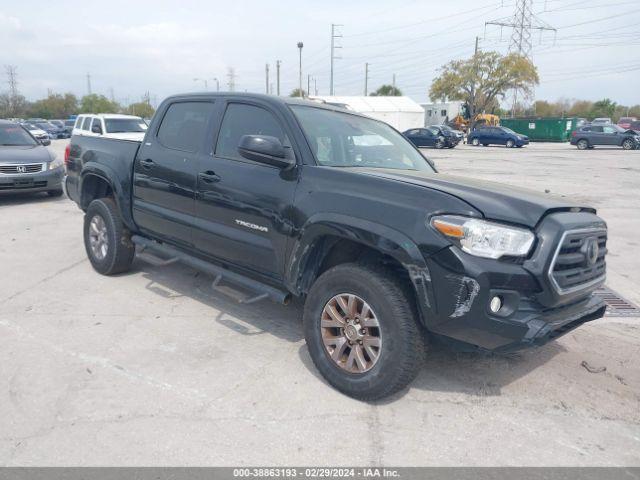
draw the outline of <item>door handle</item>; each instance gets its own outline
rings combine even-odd
[[[206,171],[198,174],[199,179],[206,183],[215,183],[221,180],[221,177],[216,174],[212,171]]]
[[[145,159],[140,162],[143,168],[148,169],[150,169],[154,164],[153,160],[149,159]]]

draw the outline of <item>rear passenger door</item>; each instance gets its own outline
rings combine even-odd
[[[590,143],[593,145],[606,145],[606,141],[604,133],[603,126],[593,125],[591,126]]]
[[[207,139],[211,142],[210,127],[214,104],[211,100],[188,100],[172,102],[163,112],[158,113],[163,116],[159,123],[153,126],[154,132],[146,137],[138,152],[134,167],[133,196],[133,214],[135,222],[143,231],[178,245],[193,247],[192,229],[195,218],[195,201],[196,181],[199,157],[207,151]]]
[[[297,183],[297,169],[284,170],[243,158],[238,152],[239,140],[245,135],[267,135],[277,137],[288,149],[289,154],[295,158],[283,116],[269,106],[258,101],[230,100],[224,106],[221,122],[213,152],[209,155],[201,157],[198,167],[196,214],[197,218],[194,234],[195,247],[206,255],[249,271],[278,279],[282,276],[287,241],[292,232],[292,204]]]

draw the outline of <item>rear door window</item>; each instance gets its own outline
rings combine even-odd
[[[90,129],[91,117],[85,117],[83,121],[82,128],[82,130],[89,131]]]
[[[99,118],[94,118],[91,125],[91,131],[93,132],[93,130],[96,126],[100,128],[101,130],[101,122]],[[94,133],[98,133],[96,132],[94,132]]]
[[[284,132],[275,116],[266,109],[252,105],[236,103],[230,103],[227,108],[220,129],[215,152],[216,155],[233,159],[244,160],[237,151],[242,136],[247,135],[259,135],[272,136],[277,138],[286,146],[290,144]]]
[[[592,126],[591,129],[592,132],[598,133],[602,133],[603,131],[603,127],[601,126]]]
[[[170,105],[165,114],[157,133],[157,139],[164,147],[189,152],[197,152],[202,147],[207,131],[207,126],[215,105],[211,102],[179,102]]]

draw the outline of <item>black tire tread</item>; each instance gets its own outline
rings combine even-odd
[[[350,396],[365,401],[371,401],[378,400],[391,395],[403,389],[411,383],[418,374],[424,362],[426,351],[425,333],[417,321],[417,312],[408,286],[401,282],[397,273],[387,267],[370,263],[347,263],[338,265],[323,273],[313,285],[310,294],[312,296],[314,288],[320,288],[329,279],[343,275],[351,276],[358,275],[364,275],[381,290],[386,292],[384,299],[388,302],[395,313],[396,321],[400,322],[400,330],[406,334],[401,362],[391,367],[397,374],[392,377],[390,381],[366,392],[354,392],[345,390],[334,384],[337,389]],[[308,327],[308,322],[314,320],[309,318],[309,309],[305,306],[305,331]],[[316,367],[320,369],[313,356]]]
[[[109,263],[103,265],[93,260],[88,244],[88,240],[85,237],[85,244],[89,258],[94,268],[100,273],[106,275],[113,275],[129,271],[135,255],[135,246],[130,239],[130,233],[123,223],[116,205],[113,199],[109,197],[105,197],[94,200],[90,203],[85,216],[85,223],[90,221],[93,210],[99,210],[99,213],[103,215],[105,222],[112,229],[114,234],[110,240],[116,239],[112,246],[116,247],[110,250],[116,253],[114,255],[108,254]]]

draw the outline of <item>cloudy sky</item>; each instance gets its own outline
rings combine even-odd
[[[204,89],[204,83],[193,78],[207,79],[209,89],[215,88],[215,77],[226,90],[230,66],[234,69],[236,90],[265,92],[265,63],[271,64],[271,83],[275,83],[275,61],[281,60],[281,91],[289,93],[298,83],[298,41],[304,41],[303,66],[305,89],[307,74],[314,78],[319,94],[328,94],[331,23],[342,24],[339,55],[343,58],[335,61],[335,91],[342,96],[363,94],[365,61],[370,63],[369,90],[390,82],[395,72],[397,86],[417,101],[426,101],[428,88],[440,65],[452,59],[471,56],[476,35],[480,37],[481,49],[507,52],[511,30],[484,24],[488,21],[513,17],[516,0],[383,0],[271,0],[200,1],[196,0],[109,0],[102,2],[66,0],[57,2],[34,0],[23,2],[0,0],[0,64],[16,64],[20,91],[31,100],[46,96],[48,90],[84,95],[87,91],[87,73],[91,74],[92,90],[124,102],[138,100],[147,90],[156,102],[169,94]],[[634,0],[532,0],[538,21],[557,27],[557,34],[546,32],[533,34],[533,57],[542,78],[535,97],[553,100],[561,98],[611,99],[624,104],[640,104],[640,3]],[[7,90],[4,77],[0,91]]]

